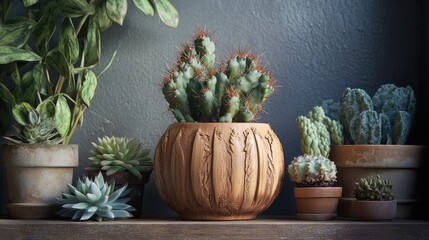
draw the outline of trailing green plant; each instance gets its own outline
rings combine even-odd
[[[387,179],[382,179],[378,174],[377,176],[370,176],[365,178],[361,178],[359,182],[356,182],[353,191],[353,196],[358,200],[381,201],[389,201],[394,199],[394,195],[392,191],[392,186],[391,182]]]
[[[297,119],[297,124],[300,134],[301,150],[303,154],[318,155],[328,157],[330,152],[331,139],[336,144],[342,144],[344,140],[342,130],[342,126],[337,120],[332,120],[326,116],[322,107],[317,106],[305,116],[299,116]]]
[[[141,182],[142,176],[141,172],[150,172],[152,169],[152,161],[148,155],[150,151],[149,149],[144,149],[142,143],[140,143],[138,139],[121,137],[108,137],[106,136],[102,138],[98,138],[98,143],[92,143],[93,147],[91,151],[91,157],[88,158],[91,162],[91,166],[86,169],[92,171],[97,171],[101,170],[105,171],[108,176],[118,172],[128,171],[137,177]]]
[[[180,122],[249,122],[256,118],[265,100],[274,92],[275,82],[270,74],[260,63],[259,58],[245,51],[238,51],[231,54],[221,67],[215,67],[215,44],[211,40],[208,33],[203,30],[198,30],[195,34],[192,44],[183,45],[176,62],[176,66],[169,70],[163,80],[162,91],[175,118]]]
[[[68,183],[68,186],[71,193],[63,193],[63,198],[60,199],[63,204],[62,209],[56,213],[62,217],[74,220],[86,220],[94,218],[98,221],[102,221],[104,217],[109,219],[120,218],[129,218],[134,216],[129,211],[135,211],[135,209],[126,203],[130,200],[124,197],[129,193],[126,185],[115,191],[115,184],[113,180],[108,183],[104,181],[103,175],[100,173],[92,180],[87,177],[84,180],[78,179],[77,183],[75,187]]]
[[[24,5],[25,16],[9,16],[8,12],[12,4],[12,0],[2,0],[0,8],[0,107],[0,131],[5,131],[9,122],[9,108],[4,106],[9,103],[12,109],[25,103],[35,108],[48,99],[50,103],[43,105],[53,111],[48,115],[42,117],[51,118],[40,122],[54,122],[62,143],[67,144],[72,136],[77,126],[82,123],[84,111],[89,107],[95,93],[98,79],[111,65],[116,53],[114,53],[110,61],[97,74],[95,69],[98,65],[101,55],[101,32],[107,30],[114,22],[122,25],[127,12],[128,0],[63,0],[59,1],[41,0],[20,0],[15,6]],[[167,0],[132,0],[136,7],[148,16],[153,16],[156,10],[161,20],[170,27],[176,27],[178,23],[178,13],[172,4]],[[13,112],[13,116],[23,130],[29,126],[28,121],[18,122],[24,115]],[[33,140],[40,138],[32,136]],[[46,142],[41,136],[42,142]]]
[[[305,154],[294,158],[290,165],[288,167],[288,172],[290,179],[296,186],[301,187],[328,187],[333,186],[336,181],[337,177],[336,178],[337,171],[335,163],[325,157]]]

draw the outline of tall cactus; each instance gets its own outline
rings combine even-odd
[[[238,51],[233,54],[225,61],[223,67],[215,67],[215,44],[211,41],[208,33],[203,30],[198,30],[195,34],[192,44],[183,45],[180,51],[176,66],[168,71],[163,81],[162,91],[168,103],[171,111],[179,122],[248,122],[254,119],[262,107],[263,102],[274,92],[275,82],[270,73],[265,70],[261,65],[258,58],[245,51]]]

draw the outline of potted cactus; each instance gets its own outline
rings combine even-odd
[[[351,208],[351,215],[357,220],[373,221],[376,220],[390,220],[394,218],[396,214],[397,210],[397,202],[394,198],[394,195],[392,191],[392,185],[390,181],[386,179],[381,179],[380,175],[375,176],[370,176],[365,178],[361,178],[359,182],[356,182],[354,186],[353,195],[355,199],[352,203]]]
[[[175,67],[169,70],[163,81],[162,91],[171,111],[179,123],[170,125],[157,144],[154,160],[154,173],[156,185],[161,198],[165,202],[184,219],[205,220],[235,220],[254,219],[259,213],[268,208],[280,192],[284,170],[283,153],[281,143],[269,125],[264,123],[250,123],[261,109],[264,102],[274,92],[274,81],[272,77],[261,64],[259,58],[245,51],[238,51],[231,54],[221,67],[215,67],[215,45],[205,30],[197,30],[192,43],[183,45],[178,56]]]
[[[100,60],[101,50],[101,32],[107,30],[114,22],[122,25],[127,11],[127,1],[89,1],[85,0],[43,1],[21,1],[22,4],[15,4],[19,9],[15,9],[15,13],[25,13],[18,16],[9,16],[12,0],[3,0],[0,21],[0,131],[2,135],[9,124],[9,115],[12,115],[18,127],[15,127],[17,136],[6,138],[14,144],[6,144],[2,146],[3,158],[8,186],[8,211],[12,218],[45,218],[54,217],[58,206],[57,199],[67,188],[57,182],[72,182],[73,168],[78,166],[78,146],[69,143],[76,129],[82,122],[84,111],[89,108],[96,91],[97,81],[112,63],[115,54],[106,66],[102,67],[99,72],[95,70]],[[178,24],[178,13],[168,0],[143,1],[135,0],[134,4],[147,15],[154,15],[156,9],[161,20],[169,26],[174,27]]]
[[[398,211],[397,218],[408,218],[415,217],[415,211],[418,199],[416,190],[418,169],[421,165],[425,147],[416,145],[406,145],[406,141],[412,121],[416,103],[412,87],[398,87],[393,84],[383,84],[376,92],[372,98],[363,89],[346,89],[341,97],[337,116],[342,125],[346,144],[337,144],[332,147],[330,157],[336,164],[339,170],[338,185],[343,187],[344,195],[339,204],[339,216],[350,217],[349,211],[353,193],[353,183],[366,176],[379,175],[384,178],[392,179],[398,203]]]
[[[142,143],[140,143],[138,139],[121,137],[106,137],[98,138],[98,143],[92,143],[93,147],[89,159],[91,162],[91,166],[84,168],[90,178],[95,178],[100,171],[104,178],[108,181],[114,180],[118,187],[122,187],[127,184],[130,191],[130,203],[136,210],[137,217],[141,214],[145,183],[148,182],[152,169],[152,162],[149,156],[150,149],[144,149]]]

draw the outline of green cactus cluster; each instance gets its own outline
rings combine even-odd
[[[328,158],[330,152],[331,138],[334,143],[338,144],[342,144],[344,140],[342,130],[341,124],[337,121],[333,120],[326,116],[322,107],[317,106],[305,116],[299,116],[297,119],[297,124],[300,134],[301,148],[302,154],[320,155]]]
[[[290,165],[288,167],[288,173],[291,181],[295,183],[299,187],[327,187],[332,186],[336,182],[337,176],[337,169],[335,163],[327,158],[320,156],[305,154],[294,158]]]
[[[265,70],[257,57],[246,51],[238,51],[231,54],[228,59],[223,62],[222,67],[215,67],[215,45],[205,30],[198,30],[194,36],[192,44],[186,44],[182,46],[175,67],[169,70],[163,80],[162,90],[171,110],[178,122],[249,122],[256,118],[258,113],[262,108],[263,102],[274,92],[275,82],[270,73]]]
[[[398,87],[393,84],[385,84],[380,87],[372,98],[362,89],[353,89],[347,88],[344,92],[340,100],[339,119],[344,128],[344,134],[347,140],[352,144],[405,144],[409,131],[413,114],[414,114],[416,101],[412,87]]]
[[[389,201],[394,199],[394,195],[392,191],[392,186],[391,182],[387,179],[383,180],[379,175],[375,176],[370,176],[365,178],[361,178],[359,182],[356,182],[353,191],[353,196],[358,200],[381,201]]]

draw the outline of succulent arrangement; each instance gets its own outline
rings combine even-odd
[[[264,102],[274,91],[275,83],[271,75],[261,64],[259,58],[246,51],[237,51],[233,53],[223,62],[222,66],[215,66],[215,45],[205,30],[198,30],[194,36],[192,44],[186,44],[182,46],[174,67],[169,70],[163,80],[162,90],[171,110],[178,122],[248,122],[254,120],[261,109]]]
[[[64,204],[61,210],[56,213],[65,218],[70,218],[73,220],[87,220],[94,217],[97,221],[102,221],[104,217],[109,219],[120,218],[128,218],[132,217],[131,211],[136,211],[130,205],[126,204],[129,199],[124,197],[128,194],[127,185],[115,191],[115,184],[112,180],[110,183],[104,182],[104,178],[100,172],[92,181],[86,176],[84,180],[78,179],[76,188],[70,184],[67,184],[71,193],[63,193],[63,197],[60,201]]]
[[[296,186],[301,187],[328,187],[333,186],[336,181],[337,177],[336,178],[337,171],[335,163],[325,157],[321,156],[311,155],[305,154],[294,158],[290,165],[288,167],[288,173],[291,181],[295,183]]]
[[[405,144],[409,131],[412,119],[415,109],[416,100],[413,91],[411,87],[398,87],[393,84],[385,84],[380,87],[372,98],[362,89],[353,89],[347,88],[344,92],[340,100],[339,119],[344,128],[344,134],[350,144]]]
[[[121,137],[108,137],[106,136],[102,138],[98,138],[98,143],[92,143],[93,147],[91,151],[91,157],[88,157],[92,164],[87,170],[97,171],[101,170],[106,171],[106,175],[111,175],[118,172],[127,171],[136,176],[141,182],[142,176],[141,172],[150,172],[152,169],[152,161],[148,155],[150,151],[149,149],[144,149],[142,143],[140,143],[138,139]]]
[[[25,143],[32,143],[39,140],[44,143],[59,143],[68,144],[77,126],[82,123],[83,113],[89,106],[95,94],[98,79],[111,65],[116,52],[112,56],[111,60],[96,74],[95,69],[99,63],[101,55],[101,32],[106,30],[114,23],[122,25],[128,9],[127,0],[116,1],[106,0],[89,1],[85,0],[63,0],[59,1],[37,0],[22,0],[16,6],[22,8],[15,11],[26,15],[22,16],[8,16],[13,0],[2,0],[0,8],[0,134],[6,130],[10,122],[9,109],[13,109],[13,116],[20,126],[16,129],[22,128],[18,132],[24,139],[18,141]],[[168,0],[133,0],[134,5],[147,15],[153,16],[156,10],[161,20],[170,27],[176,27],[179,19],[177,11]],[[43,105],[48,115],[39,114],[38,120],[34,118],[35,112],[29,109],[28,105],[37,109],[45,101],[49,102]],[[46,136],[35,136],[34,134],[46,135],[46,132],[53,133],[58,132],[59,141],[46,141]],[[49,131],[53,122],[57,129]],[[24,108],[26,112],[15,112]],[[27,112],[31,112],[31,118]]]
[[[317,106],[305,116],[299,116],[297,119],[297,125],[300,133],[301,151],[305,154],[316,155],[320,155],[325,157],[329,156],[331,140],[337,144],[342,144],[344,140],[342,130],[342,126],[337,120],[333,120],[326,116],[322,107]]]
[[[359,182],[356,182],[353,191],[353,196],[358,200],[381,201],[389,201],[394,199],[394,195],[392,192],[392,186],[391,182],[387,179],[383,180],[379,175],[375,176],[370,176],[365,178],[361,178]]]

